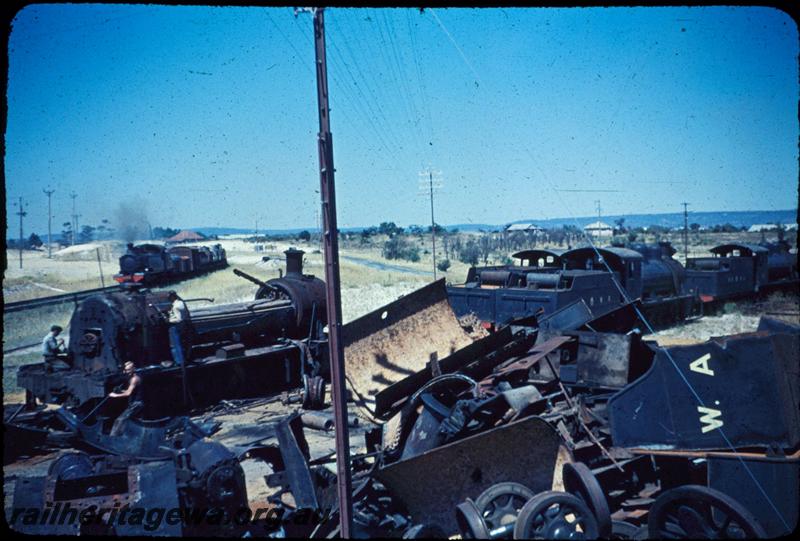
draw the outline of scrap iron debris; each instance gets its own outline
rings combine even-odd
[[[716,538],[769,537],[789,534],[797,524],[800,499],[800,366],[800,327],[763,318],[757,332],[712,339],[705,344],[661,348],[642,340],[623,307],[601,321],[587,321],[579,302],[554,317],[563,323],[561,328],[543,321],[537,326],[511,325],[438,359],[432,358],[422,368],[358,401],[380,425],[366,434],[367,453],[353,461],[356,536],[448,537],[455,535],[476,539],[579,538]],[[300,418],[288,419],[280,447],[283,471],[269,482],[294,496],[295,507],[276,500],[290,514],[308,507],[324,508],[334,479],[307,455]],[[283,530],[278,534],[324,537],[336,534],[336,520],[330,520],[299,530]]]
[[[800,488],[800,327],[763,317],[757,332],[718,338],[690,346],[659,347],[642,339],[636,324],[636,305],[625,305],[595,320],[582,300],[542,317],[527,317],[479,338],[462,330],[447,305],[441,280],[343,327],[353,405],[373,426],[365,432],[365,452],[351,457],[354,536],[359,537],[461,537],[482,539],[567,538],[706,538],[773,537],[787,534],[797,526]],[[329,537],[338,535],[337,479],[331,453],[316,456],[305,431],[327,434],[332,421],[324,409],[325,383],[317,376],[304,378],[303,390],[245,402],[220,401],[209,413],[235,414],[249,404],[282,403],[297,410],[274,425],[275,443],[228,448],[210,440],[220,423],[195,423],[182,416],[154,422],[129,419],[117,438],[106,433],[110,420],[76,416],[64,408],[50,415],[44,437],[52,446],[55,434],[69,434],[69,443],[93,454],[69,452],[55,462],[46,476],[17,479],[14,505],[33,507],[68,502],[76,506],[122,502],[182,508],[208,506],[231,511],[248,504],[240,459],[258,459],[272,468],[263,480],[272,491],[267,503],[281,520],[239,527],[166,525],[156,533],[171,535],[203,534]],[[59,530],[35,525],[23,530],[30,533],[94,533],[84,529]],[[14,412],[7,426],[25,427],[20,420],[32,414]],[[134,528],[99,533],[153,534]]]

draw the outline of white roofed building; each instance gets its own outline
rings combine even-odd
[[[525,232],[540,233],[544,231],[543,229],[535,224],[531,223],[516,223],[507,225],[504,231],[510,232],[521,231]]]
[[[587,225],[583,228],[584,232],[594,238],[609,238],[613,236],[613,228],[608,224],[598,220],[598,221],[591,223]]]

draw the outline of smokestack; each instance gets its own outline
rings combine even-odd
[[[286,275],[302,276],[303,266],[303,256],[305,252],[302,250],[298,250],[293,247],[291,247],[284,252],[286,260]]]

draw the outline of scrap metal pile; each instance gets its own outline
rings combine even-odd
[[[390,380],[384,372],[371,379],[360,365],[348,365],[350,383],[360,406],[380,425],[366,434],[366,454],[354,458],[354,527],[357,536],[501,538],[746,538],[784,535],[793,530],[798,521],[800,445],[800,327],[763,318],[757,332],[717,338],[699,345],[661,348],[642,340],[635,324],[636,305],[629,305],[591,322],[588,309],[579,302],[539,322],[521,321],[445,355],[419,356],[427,341],[417,336],[393,332],[393,327],[414,327],[407,321],[389,322],[382,332],[394,336],[391,355],[378,347],[372,354],[384,368],[420,369]],[[328,520],[304,529],[282,530],[281,534],[321,537],[336,535],[335,503],[330,503],[335,478],[310,458],[297,420],[289,418],[285,430],[293,435],[281,442],[285,471],[271,482],[294,496],[294,505],[275,500],[288,514],[335,506]],[[397,307],[375,311],[385,320]]]
[[[466,333],[448,306],[442,280],[421,289],[343,327],[347,378],[353,407],[368,424],[362,450],[352,457],[354,534],[358,537],[461,537],[487,539],[558,538],[726,538],[783,536],[797,526],[800,489],[800,327],[763,318],[757,332],[718,338],[696,345],[662,348],[643,340],[637,328],[637,304],[626,305],[595,320],[582,300],[543,318],[520,319],[492,334]],[[219,509],[231,516],[249,504],[240,460],[255,459],[270,466],[268,506],[279,520],[233,524],[162,524],[154,531],[139,526],[103,530],[99,533],[135,534],[329,537],[338,535],[337,477],[330,467],[335,457],[312,446],[305,430],[330,431],[330,417],[293,408],[318,409],[324,404],[324,386],[319,378],[306,378],[304,391],[261,398],[260,402],[287,405],[268,442],[261,435],[245,444],[227,447],[213,440],[221,424],[178,417],[147,421],[129,419],[116,437],[62,408],[54,414],[93,455],[72,451],[55,460],[46,476],[17,479],[14,508],[48,508],[68,502],[81,509],[93,504]],[[31,533],[98,533],[79,525],[63,531],[39,523],[18,529]]]

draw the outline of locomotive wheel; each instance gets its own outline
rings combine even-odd
[[[606,497],[595,476],[590,469],[583,462],[565,464],[562,471],[563,482],[566,491],[577,496],[583,500],[594,514],[598,524],[598,532],[601,537],[606,538],[610,537],[612,533],[612,522]]]
[[[503,482],[491,486],[486,490],[475,500],[475,504],[479,511],[488,530],[493,531],[500,527],[513,525],[516,521],[520,511],[528,500],[535,496],[534,492],[523,485],[513,482]],[[506,535],[501,536],[505,538],[510,538],[511,531]]]
[[[536,495],[526,503],[520,512],[514,530],[514,539],[594,539],[598,537],[598,526],[591,509],[579,498],[569,493],[553,491],[547,491]]]
[[[766,538],[766,533],[751,513],[733,498],[719,491],[700,485],[686,485],[666,491],[656,499],[649,511],[648,526],[649,538],[697,539]]]
[[[489,539],[489,531],[478,507],[470,498],[456,507],[456,520],[463,539]]]
[[[302,408],[310,410],[319,410],[325,408],[325,393],[326,385],[324,379],[319,376],[313,376],[313,377],[305,375],[304,380],[303,401]]]
[[[77,479],[89,475],[93,472],[94,466],[88,454],[80,451],[72,451],[61,454],[55,461],[50,464],[48,471],[48,476],[54,476],[56,479],[63,480]]]
[[[319,376],[312,376],[304,375],[303,380],[302,409],[315,410],[323,409],[325,405],[325,382],[323,378]]]

